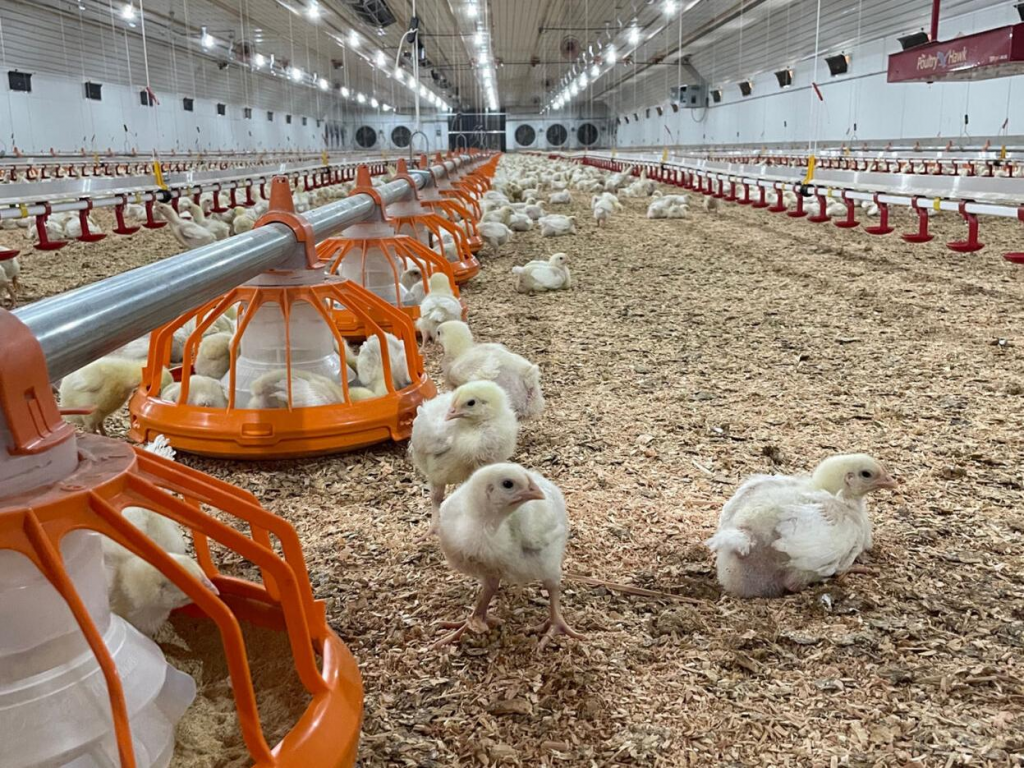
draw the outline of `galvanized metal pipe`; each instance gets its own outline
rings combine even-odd
[[[271,224],[92,284],[30,304],[15,311],[15,315],[28,326],[39,341],[45,354],[51,380],[57,380],[265,271],[285,262],[298,246],[292,231],[280,224]],[[371,197],[362,193],[304,213],[318,241],[369,217],[376,206]],[[400,200],[412,192],[406,180],[398,180],[377,188],[386,204]],[[431,172],[410,171],[418,189],[433,181],[432,175],[448,174],[462,161],[432,167]]]

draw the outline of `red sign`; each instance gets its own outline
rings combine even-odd
[[[1024,73],[1024,23],[957,38],[949,41],[932,43],[889,55],[887,82],[928,82],[950,80],[976,80],[1020,74]]]

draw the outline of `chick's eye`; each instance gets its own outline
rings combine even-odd
[[[860,476],[865,479],[869,479],[872,477],[872,473],[867,470],[863,470],[860,472]]]
[[[511,489],[515,486],[512,480],[507,479],[502,482],[502,487],[506,489]]]
[[[472,399],[467,402],[467,406],[469,407],[473,407],[475,405],[476,401],[473,399]]]

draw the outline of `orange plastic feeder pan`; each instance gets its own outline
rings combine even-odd
[[[29,559],[64,599],[94,656],[105,681],[121,768],[135,768],[136,762],[123,686],[111,655],[62,562],[60,548],[63,537],[75,530],[91,530],[105,535],[153,565],[194,601],[186,610],[211,619],[221,637],[242,736],[255,768],[346,768],[355,765],[363,706],[362,684],[354,658],[326,623],[324,602],[314,600],[299,539],[292,525],[261,507],[252,494],[184,466],[108,438],[80,434],[77,444],[77,465],[61,480],[0,500],[0,548],[19,552]],[[19,365],[0,368],[0,401],[12,435],[12,455],[44,454],[75,438],[74,428],[62,421],[52,394],[42,351],[31,332],[10,314],[0,312],[0,337],[5,359],[16,359]],[[292,729],[276,746],[268,745],[263,733],[239,619],[287,634],[298,679],[311,696],[311,703]],[[221,594],[214,595],[141,531],[121,516],[124,507],[142,506],[178,523],[191,533],[197,561]],[[261,584],[220,573],[211,554],[210,539],[260,568]],[[249,536],[201,510],[206,505],[243,524]],[[283,554],[278,556],[272,536]]]
[[[302,286],[243,286],[159,329],[153,336],[146,377],[130,402],[130,438],[143,442],[163,433],[174,448],[199,455],[251,459],[273,459],[320,455],[352,450],[390,440],[408,439],[418,405],[437,394],[436,387],[426,374],[416,343],[415,330],[409,316],[352,281],[333,279],[325,283]],[[377,336],[380,341],[386,394],[376,398],[351,401],[344,352],[339,352],[344,403],[306,407],[291,406],[291,381],[294,370],[291,359],[290,319],[298,305],[310,305],[332,333],[338,350],[344,350],[344,339],[331,314],[339,305],[353,314],[361,337]],[[252,409],[236,402],[239,343],[256,312],[267,303],[279,306],[284,316],[287,355],[280,368],[288,371],[289,408]],[[187,404],[191,372],[200,341],[211,324],[232,306],[240,306],[237,329],[230,344],[230,367],[227,380],[227,408],[211,408]],[[169,364],[173,332],[194,317],[199,321],[184,346],[184,365],[170,372],[182,384],[178,403],[159,399],[160,369]],[[399,390],[394,388],[385,330],[372,318],[383,317],[389,329],[404,345],[411,384]]]

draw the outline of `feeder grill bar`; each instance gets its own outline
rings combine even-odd
[[[269,224],[246,233],[102,280],[96,283],[29,304],[13,312],[37,337],[46,358],[50,379],[54,382],[86,365],[287,260],[298,244],[291,230],[281,224]],[[369,217],[376,206],[372,198],[364,193],[303,213],[311,224],[317,242]],[[378,188],[385,204],[396,202],[411,193],[407,181],[397,180]],[[430,172],[409,171],[419,189],[432,182]],[[431,169],[435,176],[449,174],[457,165],[452,160]]]

